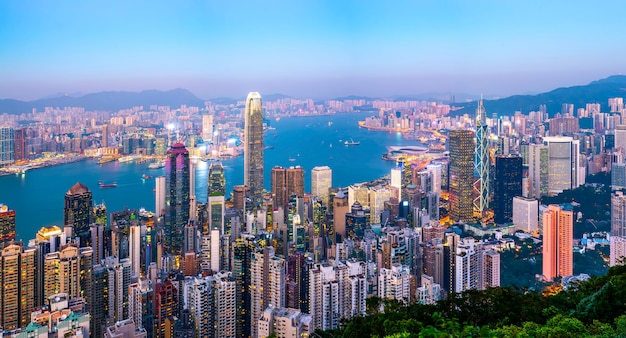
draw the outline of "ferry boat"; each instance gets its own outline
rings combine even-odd
[[[145,180],[153,178],[151,177],[153,176],[147,175],[144,173],[141,178],[143,179],[141,180]]]
[[[164,167],[165,165],[166,164],[162,161],[158,161],[160,162],[154,162],[150,164],[149,163],[148,169],[159,169]]]
[[[99,159],[99,164],[102,164],[114,161],[116,160],[116,157],[114,156],[104,156]]]
[[[110,183],[106,184],[101,181],[98,181],[98,184],[101,189],[112,188],[113,188],[117,187],[117,183]]]
[[[291,162],[295,162],[297,160],[294,158],[289,157],[291,158],[287,159]]]
[[[117,160],[121,163],[131,162],[137,159],[139,157],[132,155],[129,156],[121,157]]]
[[[265,150],[274,149],[274,146],[273,145],[269,145],[264,147]]]
[[[349,146],[353,146],[360,145],[360,141],[355,141],[351,139],[350,141],[346,141],[345,140],[344,145]]]

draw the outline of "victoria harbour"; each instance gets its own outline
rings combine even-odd
[[[270,169],[275,166],[301,166],[305,171],[305,191],[310,191],[310,171],[313,167],[327,165],[333,169],[333,186],[342,187],[355,183],[373,180],[387,174],[394,165],[393,161],[385,161],[380,158],[389,145],[418,145],[418,141],[404,140],[400,134],[374,131],[358,128],[357,120],[367,117],[368,113],[344,113],[324,116],[284,118],[278,121],[270,121],[273,128],[265,133],[265,145],[274,148],[265,150],[265,189],[270,190]],[[164,169],[150,170],[148,164],[122,163],[115,161],[101,165],[92,159],[29,171],[23,175],[0,176],[0,199],[17,212],[16,227],[18,238],[26,240],[33,237],[42,226],[63,225],[63,200],[66,191],[77,181],[87,185],[93,193],[94,203],[104,203],[109,211],[119,211],[125,208],[153,210],[155,201],[154,188],[154,179],[142,179],[143,174],[154,177],[164,174]],[[235,185],[243,184],[243,156],[221,162],[225,167],[227,191]],[[209,163],[198,160],[196,164],[196,197],[199,202],[206,203],[207,195],[206,185]],[[98,185],[99,180],[105,183],[118,183],[116,188],[100,189]],[[346,146],[345,141],[361,142],[359,146]]]

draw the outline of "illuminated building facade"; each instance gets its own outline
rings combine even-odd
[[[311,171],[311,187],[312,195],[320,198],[325,206],[328,206],[330,189],[332,186],[332,169],[327,166],[315,166]]]
[[[35,308],[36,252],[36,248],[23,248],[21,244],[10,244],[2,249],[0,260],[1,267],[0,272],[0,282],[2,286],[0,293],[1,300],[0,305],[0,324],[4,330],[13,330],[19,328],[25,328],[30,322],[31,311]]]
[[[253,208],[261,206],[263,199],[264,169],[264,151],[263,128],[263,111],[261,95],[257,92],[250,92],[246,99],[244,132],[245,132],[244,155],[244,185],[250,187],[250,197]]]
[[[474,132],[470,130],[454,130],[450,132],[449,139],[450,162],[449,171],[450,189],[449,202],[449,213],[452,220],[459,221],[468,221],[473,219],[473,184],[474,180],[473,167],[475,149],[474,140]]]
[[[584,183],[585,179],[585,168],[580,166],[579,153],[580,155],[580,140],[575,140],[571,137],[545,137],[543,140],[544,144],[548,146],[548,153],[549,157],[548,164],[549,168],[548,173],[548,195],[557,195],[563,191],[576,188]]]
[[[573,229],[574,215],[573,211],[565,210],[558,205],[549,205],[547,210],[543,212],[543,276],[548,282],[559,276],[562,277],[571,276],[573,273]]]
[[[183,230],[190,217],[190,174],[189,153],[183,144],[179,143],[174,143],[168,152],[165,167],[165,214],[164,221],[165,235],[164,242],[166,252],[175,255],[182,255]]]
[[[0,244],[4,244],[9,243],[15,239],[16,235],[16,229],[15,231],[16,223],[16,214],[15,210],[10,210],[7,205],[0,204]]]
[[[520,156],[508,155],[498,155],[495,162],[494,191],[494,219],[495,223],[500,224],[511,221],[513,214],[513,198],[522,194],[522,159]]]
[[[92,193],[84,184],[78,182],[69,189],[65,195],[64,218],[64,225],[71,225],[75,234],[82,234],[88,232],[90,225],[93,221],[93,216]]]
[[[474,201],[474,208],[482,218],[489,207],[490,187],[490,169],[489,144],[489,131],[486,119],[486,114],[482,99],[482,97],[476,110],[476,136],[474,166],[474,172],[475,180],[474,187],[476,194]]]
[[[14,132],[13,128],[5,127],[0,127],[0,167],[8,165],[14,163]]]
[[[286,211],[290,199],[292,195],[299,197],[304,197],[304,169],[299,166],[287,168],[277,166],[271,169],[271,183],[274,208],[282,207]]]

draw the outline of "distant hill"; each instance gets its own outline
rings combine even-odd
[[[493,113],[498,113],[498,115],[513,115],[516,111],[520,111],[526,114],[531,111],[538,111],[541,104],[545,104],[549,115],[551,116],[560,112],[563,103],[567,103],[574,104],[575,109],[584,107],[586,103],[600,103],[602,112],[608,112],[608,99],[614,97],[626,97],[626,76],[622,75],[616,75],[607,78],[591,82],[587,85],[574,86],[570,87],[560,88],[548,92],[535,95],[517,95],[495,100],[484,100],[484,104],[488,117]],[[459,103],[453,105],[464,108],[450,113],[453,116],[466,114],[473,115],[477,106],[477,101],[473,101],[468,103]]]
[[[10,99],[4,99],[0,100],[0,113],[18,114],[30,112],[34,108],[41,112],[46,107],[84,107],[88,110],[105,110],[112,111],[130,108],[134,106],[143,106],[147,109],[150,105],[169,106],[175,108],[184,105],[204,107],[204,100],[198,98],[190,92],[184,89],[176,89],[168,91],[148,90],[137,92],[111,91],[88,94],[80,97],[64,96],[52,98],[46,98],[28,102]]]

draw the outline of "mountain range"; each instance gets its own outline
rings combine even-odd
[[[516,111],[520,111],[525,114],[531,111],[538,111],[541,104],[545,104],[549,116],[554,116],[554,114],[561,112],[562,104],[567,103],[574,104],[575,109],[580,108],[584,108],[587,103],[601,103],[601,111],[608,112],[608,99],[615,97],[626,97],[626,76],[622,75],[615,75],[604,79],[594,81],[586,85],[559,88],[551,91],[534,95],[514,95],[509,97],[493,100],[482,100],[489,117],[493,113],[511,116]],[[477,101],[453,104],[461,109],[451,112],[452,117],[465,114],[473,115],[477,106]]]
[[[147,108],[151,105],[178,107],[183,105],[204,107],[204,101],[187,90],[179,88],[167,91],[147,90],[139,92],[109,91],[77,96],[64,95],[56,97],[44,98],[32,101],[23,101],[11,99],[0,99],[0,113],[18,114],[30,112],[34,107],[39,111],[43,111],[45,107],[83,107],[88,110],[104,110],[113,111],[130,108],[134,106],[143,106]],[[626,75],[615,75],[583,85],[560,88],[544,93],[533,95],[515,95],[503,98],[483,101],[489,116],[494,113],[500,115],[513,115],[516,110],[526,113],[539,110],[540,105],[545,104],[550,117],[561,111],[561,104],[566,103],[574,104],[575,108],[584,107],[586,103],[600,103],[603,111],[608,111],[608,98],[626,96]],[[477,105],[477,101],[451,104],[461,109],[450,112],[454,116],[465,114],[473,115]],[[245,98],[230,98],[223,97],[210,99],[211,102],[223,104],[233,104]],[[282,94],[271,94],[262,96],[265,101],[271,101],[290,97]],[[350,96],[341,99],[349,99],[366,98],[357,96]]]

